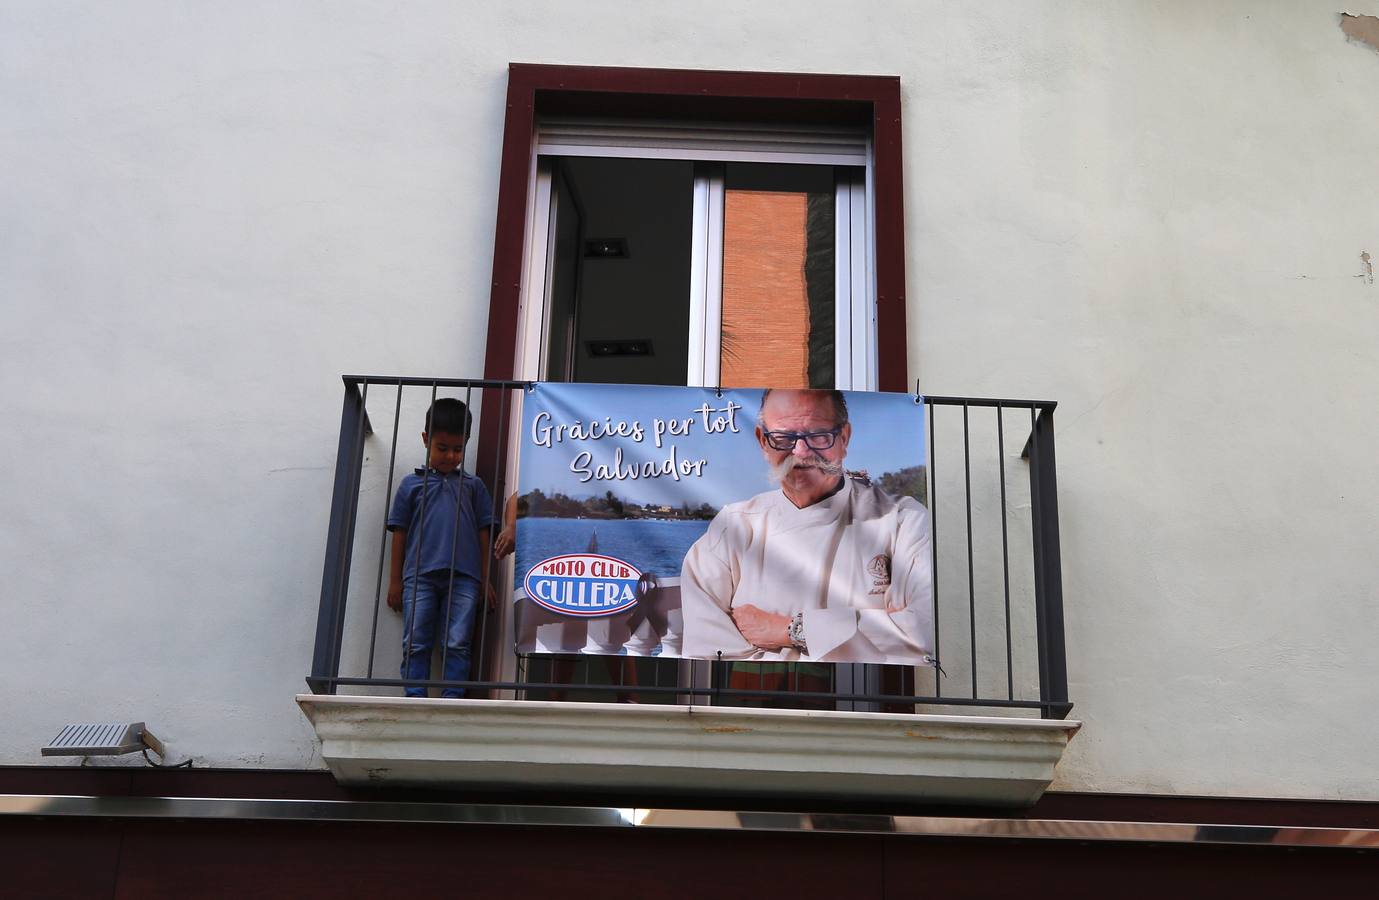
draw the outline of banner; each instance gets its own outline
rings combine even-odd
[[[926,495],[924,407],[914,395],[863,392],[700,388],[540,383],[525,395],[518,485],[515,590],[516,652],[651,655],[714,659],[933,664],[931,535]]]

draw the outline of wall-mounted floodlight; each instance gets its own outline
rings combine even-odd
[[[118,755],[152,749],[161,759],[164,755],[164,747],[161,741],[147,731],[143,722],[130,723],[79,723],[66,725],[52,741],[40,751],[42,756],[81,756]]]

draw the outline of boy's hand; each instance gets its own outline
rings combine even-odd
[[[401,611],[403,607],[403,597],[404,563],[407,532],[399,528],[391,529],[392,537],[392,542],[387,601],[389,608],[395,611]]]
[[[496,560],[500,560],[512,553],[515,548],[515,529],[511,527],[506,527],[495,537],[493,555]]]
[[[490,612],[497,608],[497,592],[491,583],[485,583],[487,607]]]

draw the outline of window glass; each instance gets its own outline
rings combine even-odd
[[[570,158],[554,160],[556,176],[552,196],[554,237],[548,303],[546,379],[610,383],[684,384],[687,370],[693,167],[686,161],[615,158]]]

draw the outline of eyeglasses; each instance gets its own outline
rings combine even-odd
[[[763,430],[763,435],[768,446],[779,451],[788,451],[794,449],[796,442],[803,441],[808,448],[815,450],[827,450],[834,446],[837,438],[844,426],[840,425],[832,429],[825,431],[804,432]]]

